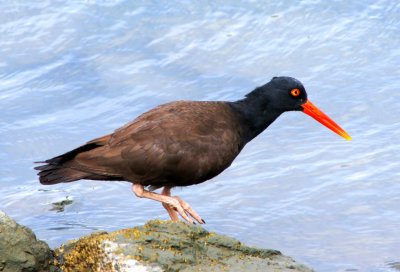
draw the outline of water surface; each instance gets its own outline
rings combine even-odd
[[[220,1],[191,3],[134,1],[77,1],[59,2],[3,1],[0,5],[0,208],[35,231],[39,237],[53,246],[96,230],[113,230],[141,224],[152,218],[167,219],[167,214],[157,202],[133,198],[129,183],[84,181],[47,187],[40,185],[33,169],[33,161],[46,159],[67,151],[93,138],[110,132],[147,110],[161,103],[180,99],[201,100],[235,100],[277,75],[288,75],[300,79],[306,87],[310,99],[346,129],[354,140],[348,143],[301,112],[286,113],[246,147],[229,169],[219,176],[203,184],[174,191],[190,203],[207,221],[206,229],[235,237],[250,245],[277,249],[320,271],[393,271],[400,260],[400,91],[400,5],[395,1],[283,1]],[[68,197],[74,201],[61,212],[52,210],[52,203]]]

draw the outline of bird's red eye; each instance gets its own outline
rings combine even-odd
[[[300,94],[300,90],[296,88],[291,90],[291,95],[295,97],[299,96]]]

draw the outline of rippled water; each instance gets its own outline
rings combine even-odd
[[[207,221],[206,228],[235,237],[248,244],[277,249],[320,271],[391,271],[400,260],[400,91],[400,5],[395,1],[306,1],[220,1],[184,4],[172,2],[122,1],[74,1],[62,2],[4,1],[0,3],[0,207],[21,223],[30,227],[43,239],[53,246],[96,230],[111,230],[137,225],[153,218],[167,218],[166,213],[157,202],[133,198],[129,183],[84,181],[47,187],[38,184],[32,162],[61,154],[95,137],[108,133],[143,112],[161,103],[180,99],[203,100],[234,100],[277,75],[289,75],[300,79],[306,86],[310,99],[346,129],[353,138],[352,142],[346,142],[307,116],[297,112],[284,114],[266,131],[247,146],[229,169],[214,179],[203,184],[174,191],[190,203]],[[67,198],[74,200],[63,212],[53,211],[51,203]]]

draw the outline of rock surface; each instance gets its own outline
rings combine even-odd
[[[297,263],[292,259],[283,255],[278,251],[252,248],[244,245],[238,241],[231,238],[207,231],[201,227],[182,223],[176,223],[169,221],[151,220],[144,226],[121,230],[110,233],[96,233],[68,243],[55,250],[56,263],[64,272],[77,271],[149,271],[157,272],[162,271],[282,271],[293,272],[298,271],[307,272],[312,270]]]
[[[54,271],[54,267],[51,267],[52,252],[46,243],[37,239],[33,232],[27,227],[17,224],[14,220],[7,216],[4,212],[0,211],[0,271],[4,272],[31,271]]]

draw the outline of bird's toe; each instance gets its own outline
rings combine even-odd
[[[172,197],[175,198],[179,202],[181,206],[187,214],[191,216],[193,218],[200,224],[205,224],[205,222],[198,214],[187,202],[183,200],[179,197],[177,196]]]

